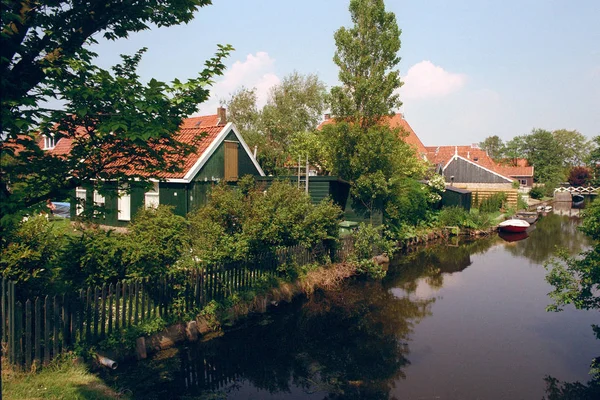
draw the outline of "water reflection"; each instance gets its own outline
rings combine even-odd
[[[227,394],[227,398],[248,398],[248,386],[262,392],[257,398],[268,398],[269,394],[282,393],[292,394],[301,390],[298,398],[309,398],[313,395],[322,399],[353,398],[387,399],[394,381],[404,378],[403,368],[409,364],[407,339],[414,326],[430,313],[431,300],[412,300],[407,297],[398,298],[383,288],[381,282],[360,282],[347,285],[342,290],[316,294],[309,299],[297,301],[245,327],[203,344],[179,349],[175,356],[159,358],[122,369],[119,379],[139,398],[173,398],[217,390]]]
[[[527,239],[506,246],[507,250],[516,256],[524,257],[535,263],[542,264],[550,258],[556,251],[558,247],[565,248],[571,254],[579,253],[589,245],[589,241],[578,231],[579,219],[575,218],[566,218],[554,213],[549,213],[536,221],[536,229],[530,232]]]
[[[543,388],[543,376],[550,373],[571,380],[567,372],[589,356],[570,351],[582,342],[581,336],[572,329],[579,324],[579,314],[548,314],[543,310],[548,303],[543,268],[523,268],[525,258],[536,264],[546,261],[557,244],[577,253],[586,245],[573,220],[551,214],[538,221],[537,229],[525,240],[508,244],[497,236],[453,245],[434,245],[394,258],[385,279],[377,282],[357,280],[348,282],[337,291],[318,292],[309,298],[278,307],[268,314],[250,319],[223,336],[204,343],[164,351],[146,361],[120,367],[116,374],[106,371],[106,379],[121,389],[129,389],[138,399],[220,399],[331,399],[444,398],[525,398],[524,392],[540,399]]]

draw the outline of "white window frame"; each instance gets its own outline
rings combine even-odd
[[[159,198],[160,191],[159,186],[159,182],[152,182],[153,184],[153,188],[147,192],[145,193],[144,200],[145,208],[157,208],[160,203]]]
[[[85,188],[81,187],[77,187],[76,190],[76,197],[77,201],[76,208],[76,214],[77,216],[81,214],[84,210],[84,205],[86,200],[87,192]]]
[[[118,220],[123,221],[131,221],[131,197],[127,190],[128,190],[128,185],[123,185],[119,188],[118,193],[117,207],[118,209]]]
[[[44,150],[49,150],[54,148],[55,146],[55,139],[53,136],[49,135],[44,135]]]

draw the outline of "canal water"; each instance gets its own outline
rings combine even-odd
[[[591,325],[600,322],[598,311],[579,311],[569,307],[558,313],[547,312],[549,286],[545,281],[545,264],[559,245],[575,255],[589,246],[585,237],[577,231],[578,220],[552,213],[540,219],[526,240],[506,241],[499,237],[431,246],[398,256],[391,264],[386,278],[381,281],[351,280],[335,291],[324,292],[275,307],[267,314],[251,318],[223,336],[206,342],[166,350],[143,362],[122,366],[106,379],[140,399],[492,399],[540,399],[547,395],[545,378],[553,377],[561,381],[587,381],[591,359],[600,354],[600,344],[594,338]]]

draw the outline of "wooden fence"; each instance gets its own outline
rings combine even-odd
[[[33,365],[40,366],[49,363],[53,358],[78,346],[88,346],[98,343],[112,333],[124,327],[134,326],[151,318],[172,316],[176,313],[199,311],[211,300],[221,300],[235,293],[250,289],[266,277],[274,277],[280,275],[278,267],[287,262],[294,262],[302,266],[316,261],[318,253],[299,246],[279,250],[275,253],[258,257],[251,263],[236,263],[221,265],[208,265],[202,269],[183,271],[162,277],[149,277],[90,287],[77,293],[21,299],[16,291],[18,285],[3,278],[1,285],[1,319],[0,323],[2,347],[9,363],[29,370]],[[343,239],[333,257],[338,261],[344,260],[352,251],[353,244],[352,237]]]

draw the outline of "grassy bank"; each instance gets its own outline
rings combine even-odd
[[[2,398],[14,400],[59,399],[103,400],[108,399],[125,399],[129,398],[126,394],[118,392],[108,386],[98,377],[89,371],[86,365],[75,365],[69,359],[56,363],[38,372],[27,373],[14,371],[6,368],[6,364],[3,361],[2,378]]]

